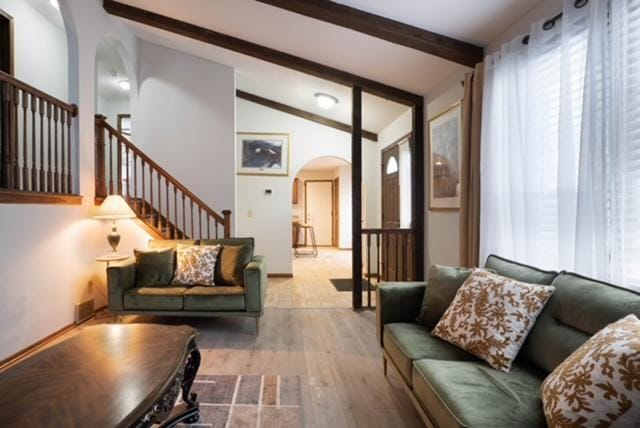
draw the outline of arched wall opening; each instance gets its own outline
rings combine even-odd
[[[307,162],[296,172],[292,187],[292,223],[294,227],[293,239],[297,246],[310,245],[307,229],[302,229],[302,233],[296,233],[299,224],[306,224],[313,227],[317,243],[320,247],[336,247],[343,250],[351,249],[352,239],[352,232],[351,215],[352,211],[351,184],[351,163],[345,159],[337,156],[319,156]]]

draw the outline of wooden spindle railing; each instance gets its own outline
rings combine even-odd
[[[415,230],[410,228],[385,229],[362,229],[364,250],[364,276],[366,280],[362,287],[367,291],[367,298],[368,306],[371,307],[371,293],[375,285],[381,281],[415,281],[415,262],[414,258],[415,240]]]
[[[95,181],[96,203],[100,202],[110,194],[119,194],[125,198],[133,210],[152,232],[164,239],[213,239],[231,236],[231,211],[225,210],[218,214],[119,132],[106,122],[106,116],[95,115],[95,150],[96,174]]]
[[[0,188],[3,192],[10,191],[16,194],[44,193],[50,195],[75,195],[74,180],[77,168],[72,160],[75,146],[72,132],[73,122],[78,113],[77,105],[64,102],[5,73],[0,71]]]

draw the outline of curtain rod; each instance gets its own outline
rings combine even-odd
[[[544,22],[542,28],[546,31],[552,29],[555,25],[556,21],[561,20],[563,13],[561,12]],[[574,7],[579,8],[577,9],[584,7],[588,2],[588,0],[576,0],[574,3]],[[522,44],[528,45],[530,37],[530,35],[526,35],[522,40]]]

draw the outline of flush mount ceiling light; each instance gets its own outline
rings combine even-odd
[[[125,91],[129,91],[130,89],[130,82],[127,80],[120,80],[118,83],[121,89]]]
[[[337,98],[331,95],[324,93],[316,93],[315,96],[317,102],[319,106],[320,107],[324,109],[329,109],[338,103],[339,101]]]
[[[60,8],[58,0],[49,0],[49,2],[54,8],[59,10]]]

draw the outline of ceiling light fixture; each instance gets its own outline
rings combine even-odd
[[[49,0],[49,2],[55,9],[59,10],[60,8],[60,6],[58,0]]]
[[[129,91],[130,89],[130,82],[127,80],[120,80],[118,83],[121,89],[125,91]]]
[[[329,109],[338,103],[339,101],[337,98],[331,95],[324,93],[316,93],[315,96],[317,102],[319,106],[320,107],[324,109]]]

